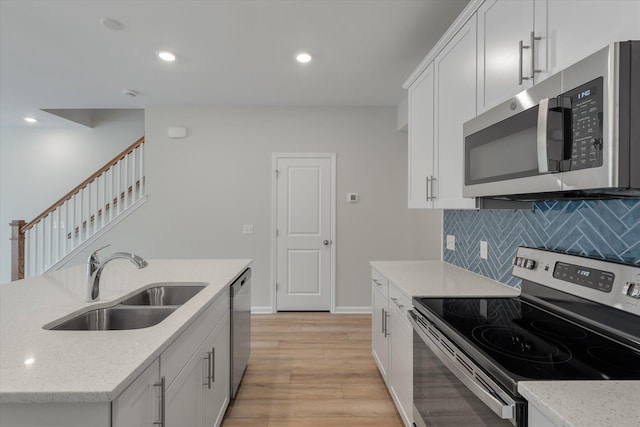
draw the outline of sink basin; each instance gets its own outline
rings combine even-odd
[[[119,305],[100,309],[95,309],[81,314],[56,326],[48,328],[54,330],[118,330],[137,329],[149,327],[158,324],[179,307],[159,307],[123,306]]]
[[[162,284],[143,290],[121,302],[122,305],[153,306],[163,306],[182,305],[191,298],[203,289],[206,285],[199,282],[195,282],[191,285],[182,285]]]

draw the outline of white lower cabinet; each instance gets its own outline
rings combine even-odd
[[[112,406],[112,427],[152,426],[156,423],[162,422],[162,385],[160,374],[159,362],[157,358],[132,384],[113,401]]]
[[[411,326],[406,319],[406,312],[394,306],[394,301],[390,301],[390,315],[388,328],[390,332],[390,374],[389,389],[401,416],[406,425],[411,426],[413,422],[412,416],[413,394],[412,396],[413,373],[413,331]]]
[[[220,425],[224,416],[230,397],[230,329],[229,314],[227,314],[223,322],[213,331],[209,341],[212,353],[211,358],[212,367],[211,388],[207,385],[203,385],[205,405],[204,410],[204,426],[208,427]]]
[[[219,424],[228,403],[229,379],[229,311],[207,337],[171,384],[166,391],[166,414],[167,426],[181,425],[209,427]]]
[[[372,292],[372,353],[384,380],[388,383],[389,359],[388,355],[389,351],[388,336],[386,330],[386,325],[388,317],[388,302],[387,298],[374,284]]]
[[[208,427],[219,426],[229,402],[230,388],[230,327],[229,294],[226,290],[181,334],[171,344],[126,390],[112,402],[112,427],[173,426]]]
[[[405,426],[413,426],[412,408],[413,396],[413,331],[407,317],[407,310],[411,308],[411,299],[407,296],[394,284],[374,270],[372,270],[372,354],[384,379]]]

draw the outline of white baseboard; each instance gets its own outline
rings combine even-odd
[[[370,314],[372,313],[372,309],[371,307],[355,306],[343,306],[341,307],[336,307],[334,313],[335,314]]]
[[[251,314],[274,314],[273,310],[271,306],[252,306],[251,309]]]

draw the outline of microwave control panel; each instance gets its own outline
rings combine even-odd
[[[572,123],[572,133],[571,170],[576,170],[592,168],[602,166],[603,162],[603,132],[602,128],[603,114],[603,100],[602,91],[603,79],[601,77],[565,93],[561,97],[571,97]]]

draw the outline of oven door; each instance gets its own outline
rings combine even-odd
[[[414,423],[416,427],[465,426],[526,426],[526,401],[512,397],[503,390],[448,339],[419,313],[414,310],[409,310],[409,317],[413,327],[413,401]]]

